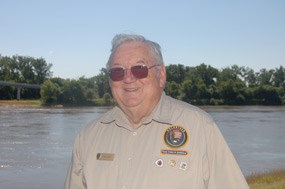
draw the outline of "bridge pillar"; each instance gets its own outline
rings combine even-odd
[[[20,95],[21,87],[18,86],[17,89],[17,100],[20,100]]]

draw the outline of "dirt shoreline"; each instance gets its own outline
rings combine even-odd
[[[40,100],[0,100],[0,106],[14,106],[18,107],[17,106],[21,107],[23,106],[38,107],[42,106]]]

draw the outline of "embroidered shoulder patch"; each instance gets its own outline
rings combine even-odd
[[[167,128],[164,134],[164,140],[167,146],[171,148],[179,148],[183,146],[187,141],[188,140],[188,136],[187,132],[183,127],[179,126],[172,126],[168,128]]]

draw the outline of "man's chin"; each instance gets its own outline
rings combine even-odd
[[[134,108],[139,107],[142,103],[136,100],[135,100],[129,99],[131,100],[127,100],[120,105],[124,106],[126,108]]]

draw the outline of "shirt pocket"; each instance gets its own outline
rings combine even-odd
[[[115,180],[116,176],[115,176],[118,172],[118,161],[116,157],[112,158],[103,158],[101,159],[96,156],[88,158],[84,166],[84,175],[86,179],[87,185],[92,186],[101,186],[98,188],[110,187],[110,183],[114,183],[117,181]]]

